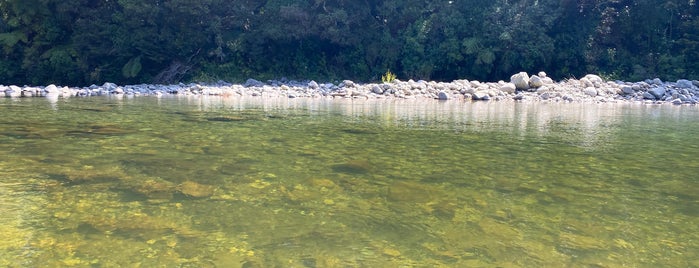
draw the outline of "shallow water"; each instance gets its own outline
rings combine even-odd
[[[694,106],[652,106],[621,104],[477,103],[423,101],[274,99],[201,97],[134,98],[0,99],[0,239],[0,267],[432,267],[699,267],[699,108]]]

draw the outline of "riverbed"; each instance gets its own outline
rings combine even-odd
[[[84,98],[0,98],[0,263],[5,267],[490,267],[699,267],[699,139],[699,106],[653,105],[630,103],[480,102],[458,100],[266,98],[238,96],[176,96],[114,97],[105,96]]]

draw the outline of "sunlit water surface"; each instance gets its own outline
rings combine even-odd
[[[142,98],[0,99],[0,267],[487,267],[699,267],[699,108],[694,106],[654,106],[614,104],[480,103],[421,101],[269,99],[178,97]]]

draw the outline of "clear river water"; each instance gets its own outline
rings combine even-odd
[[[58,99],[36,98],[0,99],[0,267],[546,267],[699,267],[699,107],[666,105],[482,102],[415,100],[338,100],[195,97],[78,98]]]

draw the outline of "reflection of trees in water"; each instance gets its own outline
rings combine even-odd
[[[204,110],[226,107],[240,110],[261,108],[271,113],[284,113],[292,109],[299,109],[310,115],[322,113],[334,113],[350,116],[347,120],[357,120],[370,119],[387,126],[405,126],[415,128],[428,128],[453,129],[457,131],[504,132],[516,137],[535,134],[544,137],[553,137],[585,147],[603,146],[619,132],[618,125],[630,120],[654,119],[661,115],[670,115],[675,118],[679,116],[677,109],[670,109],[666,107],[644,106],[621,104],[561,103],[465,102],[458,101],[438,102],[430,100],[333,100],[325,99],[247,98],[243,97],[226,99],[216,98],[192,99]]]

